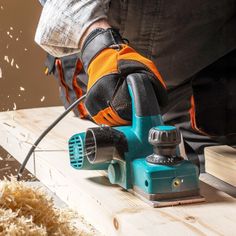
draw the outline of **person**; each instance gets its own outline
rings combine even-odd
[[[175,125],[181,130],[188,159],[200,160],[201,166],[201,171],[204,171],[204,147],[211,145],[226,144],[232,145],[236,143],[236,75],[235,71],[236,61],[236,0],[192,0],[168,1],[156,0],[147,1],[141,0],[86,0],[40,0],[44,5],[34,40],[48,53],[47,68],[48,73],[53,72],[59,83],[62,99],[66,107],[73,101],[87,92],[86,100],[73,111],[82,118],[90,118],[98,124],[117,125],[125,125],[131,123],[131,104],[125,79],[127,75],[135,73],[151,80],[160,104],[165,123]],[[168,94],[168,104],[166,96],[166,90]]]

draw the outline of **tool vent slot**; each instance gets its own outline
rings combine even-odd
[[[75,168],[76,169],[81,169],[83,165],[84,155],[84,146],[82,137],[78,134],[79,135],[74,135],[69,141],[69,154],[71,166]]]

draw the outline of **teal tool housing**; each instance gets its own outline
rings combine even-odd
[[[109,180],[112,184],[116,184],[127,190],[131,189],[139,195],[153,202],[158,201],[165,201],[169,199],[184,199],[194,197],[199,195],[199,181],[198,177],[199,171],[197,166],[179,156],[178,149],[178,145],[180,142],[180,134],[174,126],[165,126],[163,123],[158,103],[151,82],[140,77],[130,75],[127,78],[128,87],[132,101],[132,125],[128,126],[113,127],[113,128],[105,126],[94,128],[89,128],[86,132],[73,135],[69,141],[69,153],[71,166],[79,170],[107,170]],[[145,103],[144,98],[148,98]]]

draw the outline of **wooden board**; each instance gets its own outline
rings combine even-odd
[[[224,235],[231,236],[235,235],[236,229],[236,199],[214,188],[201,181],[201,193],[206,199],[205,203],[155,209],[151,207],[130,193],[123,190],[120,187],[111,185],[101,172],[93,171],[78,171],[70,167],[67,149],[67,140],[75,133],[83,131],[88,127],[92,126],[91,122],[82,121],[70,114],[51,132],[39,146],[29,164],[28,167],[41,181],[53,191],[72,208],[79,212],[82,215],[103,234],[108,236],[115,235],[134,236],[179,235]],[[22,161],[33,142],[38,136],[64,109],[57,107],[50,108],[42,108],[0,113],[0,144],[16,158],[20,161]]]
[[[236,187],[236,149],[233,148],[225,145],[223,146],[219,146],[209,147],[205,148],[206,168],[206,172],[226,182],[227,183],[232,185]]]

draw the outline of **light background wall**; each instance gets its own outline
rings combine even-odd
[[[34,41],[34,36],[41,10],[41,6],[37,0],[0,0],[0,78],[0,111],[25,108],[48,106],[60,104],[58,97],[58,89],[56,83],[53,78],[44,75],[44,67],[45,53]]]

